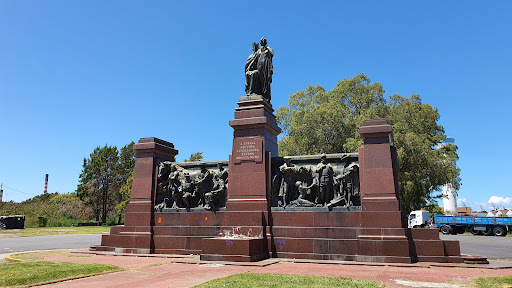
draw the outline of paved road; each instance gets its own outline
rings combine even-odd
[[[488,236],[460,235],[444,235],[440,234],[440,238],[444,240],[459,240],[462,254],[484,256],[491,260],[501,260],[512,261],[512,237],[510,236],[504,237]]]
[[[43,250],[66,249],[74,249],[87,248],[93,245],[97,245],[101,243],[101,234],[68,234],[66,235],[36,236],[28,237],[0,238],[0,254],[8,254],[18,252]]]

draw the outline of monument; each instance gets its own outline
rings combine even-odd
[[[286,258],[411,263],[420,261],[437,262],[463,262],[457,241],[440,240],[437,229],[407,229],[405,216],[400,210],[396,151],[392,144],[393,139],[392,128],[385,119],[366,120],[359,130],[365,144],[355,153],[278,157],[277,137],[281,131],[276,122],[271,103],[272,63],[274,53],[263,36],[259,44],[253,42],[253,53],[248,57],[245,67],[245,96],[240,97],[233,119],[228,123],[233,129],[232,153],[227,161],[178,163],[173,160],[178,152],[171,143],[155,138],[141,138],[134,148],[136,152],[136,163],[131,198],[125,217],[125,225],[112,227],[109,235],[103,235],[101,245],[91,247],[92,250],[130,253],[197,254],[204,260],[239,261],[257,261],[269,258]]]

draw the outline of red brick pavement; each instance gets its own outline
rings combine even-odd
[[[74,253],[70,254],[48,254],[38,253],[37,257],[46,257],[45,261],[64,262],[109,264],[128,269],[124,271],[62,282],[44,286],[48,287],[124,287],[189,287],[215,279],[246,272],[311,275],[354,278],[380,282],[389,287],[411,287],[397,284],[395,280],[401,280],[436,283],[447,283],[457,285],[466,286],[472,282],[468,278],[472,277],[512,275],[512,269],[460,268],[468,265],[459,265],[459,267],[440,267],[424,265],[403,265],[398,267],[382,265],[375,266],[369,265],[340,265],[341,262],[329,261],[330,264],[306,263],[297,263],[272,259],[242,266],[238,265],[226,265],[213,262],[201,262],[197,256],[169,256],[172,258],[116,256]],[[414,287],[429,287],[428,285]]]

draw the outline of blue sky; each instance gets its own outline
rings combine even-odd
[[[207,160],[225,160],[231,152],[232,129],[227,123],[233,118],[237,100],[244,94],[244,64],[254,42],[265,36],[275,52],[272,103],[275,109],[286,104],[289,94],[313,84],[332,89],[338,81],[364,72],[374,82],[382,82],[387,96],[396,93],[406,96],[419,93],[424,102],[438,108],[447,135],[454,138],[459,150],[462,185],[458,196],[468,207],[488,209],[492,195],[499,206],[512,206],[512,189],[510,183],[512,156],[508,149],[512,140],[510,125],[512,62],[511,17],[512,1],[279,1],[272,2],[222,1],[0,1],[0,181],[4,186],[4,200],[21,201],[43,192],[44,174],[49,173],[49,192],[71,192],[76,189],[83,159],[97,146],[114,145],[119,147],[143,137],[157,137],[174,143],[180,152],[176,160],[180,161],[201,150]]]

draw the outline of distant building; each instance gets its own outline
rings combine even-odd
[[[496,216],[497,217],[507,217],[507,215],[509,211],[509,209],[505,209],[497,211]]]
[[[472,214],[471,208],[469,207],[458,207],[457,210],[457,215],[462,216],[471,216]]]
[[[444,212],[454,214],[457,212],[458,215],[457,204],[457,199],[456,201],[457,192],[453,183],[448,183],[444,185],[443,185],[442,189],[443,201]],[[449,144],[454,144],[454,138],[447,138],[447,139],[443,141],[435,147],[437,148],[435,149],[439,149]],[[468,215],[472,214],[470,210]]]
[[[512,209],[510,208],[506,209],[500,210],[491,210],[488,214],[487,212],[487,217],[512,217]]]

